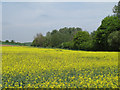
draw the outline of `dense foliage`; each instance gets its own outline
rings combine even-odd
[[[102,20],[102,22],[100,26],[95,33],[94,38],[94,42],[93,40],[94,45],[94,49],[97,50],[113,50],[110,46],[109,48],[109,43],[106,41],[108,41],[108,37],[110,33],[112,33],[116,31],[120,31],[120,21],[118,17],[116,16],[109,16],[105,18]],[[115,48],[114,46],[113,48]]]
[[[108,37],[108,43],[112,50],[120,50],[120,31],[116,31],[112,33],[110,33],[110,35]]]
[[[26,46],[31,46],[32,43],[30,42],[26,42],[22,43],[20,42],[16,42],[13,40],[10,41],[8,40],[4,41],[0,41],[0,44],[7,45],[13,45]]]
[[[76,28],[72,27],[74,28],[70,28],[64,27],[66,28],[62,28],[58,30],[54,30],[51,32],[47,32],[46,36],[44,36],[41,34],[37,34],[35,38],[34,39],[33,43],[31,44],[34,46],[49,47],[61,47],[62,45],[61,44],[65,42],[68,42],[73,40],[74,36],[78,31],[82,31],[82,29],[80,28]]]
[[[118,5],[115,5],[113,9],[113,11],[115,14],[115,15],[119,17],[120,20],[120,2],[119,0]]]
[[[98,50],[96,51],[100,50],[102,51],[106,50],[106,51],[110,50],[119,51],[120,49],[120,48],[115,46],[118,45],[120,40],[117,36],[119,36],[119,32],[118,34],[117,32],[118,35],[116,35],[116,39],[113,35],[110,34],[116,32],[116,31],[120,31],[120,21],[118,17],[114,15],[112,16],[108,16],[103,19],[101,23],[101,24],[96,31],[94,31],[90,34],[86,31],[82,31],[82,29],[80,28],[65,28],[67,27],[58,30],[54,30],[51,32],[47,32],[46,36],[44,36],[41,34],[37,34],[32,44],[33,46],[48,47],[55,47],[68,49],[83,50]],[[115,40],[117,41],[114,41]]]
[[[86,31],[82,31],[82,29],[78,27],[67,27],[61,28],[58,30],[54,30],[50,32],[47,32],[45,36],[40,33],[37,34],[34,38],[33,43],[32,41],[32,46],[38,47],[42,47],[59,48],[69,49],[80,50],[88,50],[105,51],[120,51],[119,43],[120,39],[119,37],[120,35],[120,2],[119,0],[118,5],[115,5],[113,9],[113,13],[115,13],[114,15],[105,17],[101,22],[101,24],[97,29],[97,30],[90,33],[89,33]],[[14,40],[11,40],[11,42],[7,40],[2,44],[7,44],[24,45],[31,45],[31,43],[28,44],[24,43],[15,42]]]
[[[74,48],[77,49],[85,49],[83,48],[85,44],[86,47],[85,43],[90,40],[90,36],[88,32],[86,31],[79,31],[74,37],[73,42],[74,40]]]
[[[80,28],[67,28],[67,27],[57,30],[53,30],[52,32],[48,32],[45,37],[41,34],[37,34],[32,44],[33,46],[50,47],[55,47],[68,49],[83,50],[93,50],[100,51],[98,50],[104,51],[108,51],[108,50],[112,51],[112,50],[116,51],[120,51],[119,43],[120,39],[118,36],[120,36],[120,6],[120,2],[119,0],[118,5],[115,5],[113,9],[113,13],[115,13],[114,15],[105,17],[102,21],[101,24],[96,31],[91,32],[91,34],[90,34],[86,31],[82,31],[82,29]]]

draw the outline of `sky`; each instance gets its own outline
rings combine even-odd
[[[2,3],[0,1],[0,40],[2,40]]]
[[[118,2],[118,0],[0,0],[3,2]]]
[[[59,30],[60,28],[69,27],[78,27],[83,28],[81,29],[89,32],[89,33],[95,30],[100,26],[101,22],[105,17],[109,15],[113,15],[112,10],[112,8],[118,3],[116,2],[74,2],[3,2],[2,5],[2,40],[14,40],[17,42],[32,42],[34,38],[34,37],[37,33],[41,33],[45,36],[46,32],[51,31],[55,29]]]

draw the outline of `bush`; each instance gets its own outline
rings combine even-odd
[[[120,49],[120,31],[115,31],[111,33],[110,33],[108,37],[108,40],[107,41],[109,45],[109,49],[112,50],[119,51]]]
[[[84,42],[81,44],[81,48],[79,49],[84,50],[93,50],[93,45],[92,40],[88,40],[90,41]]]
[[[73,41],[69,41],[71,42],[65,42],[59,45],[59,48],[68,49],[74,49],[74,45]]]
[[[74,49],[80,49],[78,50],[82,49],[83,45],[82,44],[84,43],[89,41],[91,37],[90,38],[90,34],[86,31],[79,31],[74,37],[73,42],[74,40]],[[86,44],[84,44],[84,45],[85,45]],[[86,47],[87,47],[87,46],[86,45]]]
[[[109,16],[105,18],[102,20],[102,21],[100,26],[95,33],[94,42],[94,48],[95,46],[96,50],[100,50],[104,51],[105,50],[109,50],[109,46],[107,41],[108,39],[109,34],[115,31],[119,31],[120,29],[120,21],[118,17],[114,16]]]

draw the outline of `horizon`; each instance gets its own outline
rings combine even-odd
[[[9,3],[3,2],[2,4],[3,26],[2,37],[2,41],[9,40],[13,40],[16,42],[32,42],[34,38],[34,37],[37,33],[41,33],[44,35],[49,31],[51,31],[55,29],[59,30],[61,28],[68,27],[77,27],[82,28],[83,31],[87,31],[90,33],[97,30],[98,27],[100,26],[101,22],[106,16],[113,15],[112,8],[118,3],[116,2],[101,2],[103,3],[97,2],[74,2],[64,2],[59,3],[53,2],[49,2],[41,3],[43,2],[35,3],[26,2],[20,3]]]

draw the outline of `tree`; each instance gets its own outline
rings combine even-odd
[[[120,20],[120,0],[118,3],[118,13],[117,14]]]
[[[41,33],[40,33],[36,35],[32,43],[32,46],[35,46],[40,47],[38,46],[43,47],[44,46],[45,38]]]
[[[109,16],[105,18],[102,20],[102,22],[100,26],[95,33],[94,37],[95,35],[93,42],[94,40],[94,47],[96,47],[96,50],[108,50],[108,44],[107,39],[109,34],[115,31],[119,31],[120,29],[120,21],[117,16]]]
[[[62,38],[62,34],[59,32],[55,32],[57,33],[52,34],[50,40],[51,47],[56,47],[64,41],[63,37],[64,38],[63,36]]]
[[[113,9],[113,12],[116,14],[113,16],[108,16],[103,19],[101,23],[100,27],[98,27],[97,31],[93,32],[95,33],[93,35],[92,33],[93,43],[94,50],[109,50],[109,44],[111,43],[108,43],[108,37],[110,34],[111,33],[115,31],[119,31],[120,29],[120,2],[119,0],[118,5],[115,5]]]
[[[59,45],[59,48],[70,49],[74,49],[74,42],[72,41],[68,41],[70,42],[65,42]]]
[[[74,37],[73,42],[74,40],[74,48],[77,49],[82,49],[82,45],[83,43],[88,41],[89,39],[90,41],[90,36],[88,32],[86,31],[79,31],[79,33],[78,31]]]
[[[82,30],[83,29],[76,27],[78,28],[71,27],[69,28],[66,27],[62,28],[58,30],[54,30],[51,32],[47,32],[45,38],[45,42],[44,47],[59,47],[62,43],[72,41],[74,36],[77,32]]]
[[[52,35],[58,32],[57,30],[53,30],[51,33],[51,35]]]
[[[49,32],[47,32],[45,38],[44,47],[51,47],[51,42],[50,44],[51,40],[51,33]]]
[[[71,48],[72,44],[70,44],[70,41],[72,41],[74,36],[78,31],[82,31],[82,29],[77,27],[78,28],[72,27],[69,28],[65,27],[63,28],[62,28],[58,30],[56,30],[56,29],[51,32],[47,32],[46,35],[46,36],[41,35],[43,34],[37,34],[33,41],[32,46],[36,46],[40,47],[38,46],[47,47],[59,47],[62,43],[67,42],[65,45],[70,45]]]
[[[15,41],[13,40],[11,40],[11,43],[15,43]]]
[[[67,42],[73,40],[74,35],[79,31],[82,31],[82,29],[77,27],[78,28],[72,27],[69,28],[65,27],[60,29],[59,28],[59,32],[63,34],[61,35],[65,35],[64,39],[67,39],[65,41]]]
[[[84,50],[93,50],[93,45],[92,40],[88,40],[88,41],[82,43],[81,45],[81,49]]]
[[[108,42],[110,49],[111,50],[115,50],[120,51],[120,31],[115,31],[109,34],[107,42]]]
[[[115,5],[113,9],[113,13],[115,13],[119,18],[120,20],[120,2],[119,0],[118,5]]]
[[[5,43],[9,43],[9,40],[6,40]]]

